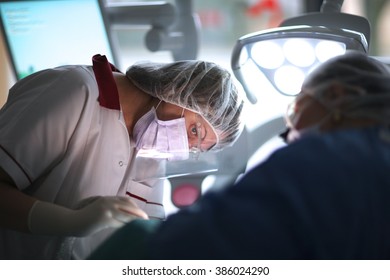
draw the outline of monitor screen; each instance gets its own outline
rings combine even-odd
[[[70,64],[82,64],[91,65],[91,59],[94,54],[106,55],[110,62],[115,63],[115,59],[112,49],[109,34],[105,22],[101,2],[97,0],[70,0],[4,1],[0,0],[0,15],[3,32],[16,78],[20,79],[39,70]]]

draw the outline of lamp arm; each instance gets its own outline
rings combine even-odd
[[[341,8],[343,4],[344,0],[324,0],[322,4],[321,9],[320,11],[324,13],[333,12],[337,12],[335,13],[341,12]]]
[[[166,27],[172,24],[174,20],[175,16],[175,10],[173,5],[169,3],[162,2],[136,3],[120,2],[122,3],[111,3],[106,5],[105,9],[108,15],[109,23],[110,21],[111,26],[120,25],[151,25],[161,27]]]
[[[116,26],[141,25],[151,25],[151,28],[146,35],[145,40],[146,47],[152,52],[161,51],[171,51],[174,60],[179,60],[196,59],[199,47],[199,37],[200,21],[193,12],[192,0],[176,0],[175,5],[162,1],[158,1],[146,3],[133,3],[129,2],[113,3],[107,4],[105,7],[111,27]]]
[[[350,14],[342,13],[333,13],[330,17],[328,13],[318,12],[313,12],[299,16],[287,19],[282,22],[279,26],[282,27],[298,25],[319,26],[323,26],[329,28],[338,29],[342,28],[361,32],[364,35],[368,45],[370,41],[371,29],[369,21],[365,18],[360,16]]]

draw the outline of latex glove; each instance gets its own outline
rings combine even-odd
[[[144,219],[148,219],[146,213],[136,206],[136,204],[126,197],[107,196],[109,197],[98,197],[91,199],[87,199],[82,202],[78,209],[71,209],[51,203],[39,201],[35,202],[30,211],[28,224],[31,233],[45,235],[72,236],[86,236],[97,232],[107,228],[118,228],[131,221],[138,218]]]

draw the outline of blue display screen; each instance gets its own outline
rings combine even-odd
[[[52,1],[0,1],[0,8],[1,17],[4,34],[9,50],[11,59],[18,79],[40,70],[68,64],[83,64],[90,65],[92,56],[97,53],[106,55],[109,60],[114,63],[114,59],[100,5],[98,0],[56,0]]]

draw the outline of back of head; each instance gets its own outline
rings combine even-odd
[[[243,127],[241,118],[241,114],[243,107],[243,100],[234,84],[231,76],[229,72],[214,63],[196,60],[188,60],[169,63],[155,63],[149,62],[137,63],[127,69],[126,76],[139,88],[148,94],[169,103],[177,105],[197,113],[205,119],[215,131],[219,140],[212,150],[218,150],[230,145],[237,139]]]
[[[376,59],[370,57],[363,53],[355,51],[349,51],[345,54],[331,59],[322,64],[310,74],[303,84],[302,90],[312,92],[323,104],[329,108],[339,108],[344,115],[350,118],[365,118],[386,124],[390,124],[390,73],[388,67]],[[340,98],[331,101],[325,94],[335,85],[342,87],[345,94]]]

